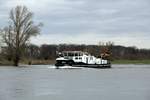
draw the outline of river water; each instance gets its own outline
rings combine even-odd
[[[150,100],[150,65],[112,65],[112,69],[94,69],[90,68],[72,69],[55,69],[54,70],[53,65],[38,65],[34,66],[23,66],[19,68],[15,67],[10,67],[4,66],[0,67],[0,100]]]

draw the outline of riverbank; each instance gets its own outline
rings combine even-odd
[[[46,65],[55,64],[55,60],[21,60],[19,64],[20,65]],[[13,64],[13,62],[12,61],[2,60],[0,62],[0,66],[12,66]]]
[[[34,65],[44,65],[55,64],[55,60],[24,60],[19,63],[23,64]]]
[[[150,64],[150,60],[148,59],[144,60],[116,60],[110,62],[113,64]]]
[[[20,66],[21,64],[30,65],[46,65],[55,64],[55,60],[24,60],[20,61]],[[110,62],[113,64],[150,64],[150,60],[148,59],[146,60],[114,60]],[[11,61],[4,60],[0,61],[0,66],[4,66],[5,65],[10,66],[8,65],[13,65],[13,62]]]
[[[150,60],[148,59],[144,60],[114,60],[110,62],[113,64],[150,64]],[[33,65],[42,65],[55,64],[55,60],[32,60],[31,63]],[[23,62],[21,63],[29,64],[29,61],[25,61],[27,62]]]

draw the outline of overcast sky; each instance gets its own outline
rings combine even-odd
[[[3,27],[8,24],[8,16],[10,9],[18,5],[24,5],[28,7],[34,14],[34,20],[36,23],[41,22],[45,25],[42,28],[41,35],[37,36],[38,37],[31,38],[31,42],[38,45],[46,43],[47,44],[71,43],[84,44],[96,44],[100,41],[106,42],[107,41],[113,41],[117,45],[131,46],[135,46],[139,48],[150,48],[150,0],[0,0],[0,27]]]

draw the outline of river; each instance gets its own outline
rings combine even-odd
[[[119,65],[115,64],[117,65],[112,65],[112,69],[94,69],[90,68],[72,69],[55,69],[54,70],[53,65],[43,65],[23,66],[18,68],[16,67],[1,66],[0,69],[0,100],[150,100],[150,65]]]

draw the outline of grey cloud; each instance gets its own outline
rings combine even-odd
[[[91,1],[88,5],[87,3],[89,2],[84,3],[80,3],[83,5],[77,5],[77,8],[73,3],[69,3],[68,8],[64,9],[60,9],[50,12],[50,14],[48,15],[50,23],[52,23],[49,25],[52,25],[61,29],[62,26],[65,29],[63,30],[69,29],[67,30],[72,29],[70,30],[74,31],[73,28],[76,29],[78,29],[79,33],[82,29],[86,31],[86,27],[89,28],[94,28],[95,30],[99,30],[104,27],[101,26],[103,25],[109,28],[110,26],[110,30],[115,28],[115,26],[117,30],[119,25],[120,28],[128,28],[128,30],[126,31],[133,30],[133,29],[136,25],[137,26],[139,25],[137,24],[146,23],[146,25],[144,24],[146,27],[142,27],[147,29],[147,26],[146,26],[150,21],[148,17],[149,17],[148,10],[149,12],[147,5],[145,8],[145,3],[141,4],[141,2],[134,4],[135,3],[131,3],[131,5],[129,0],[129,5],[126,1],[126,5],[122,6],[123,4],[122,2],[118,3],[118,1],[115,5],[114,1],[110,2],[108,2],[109,4],[105,3],[107,2],[102,3],[102,4],[99,2],[95,2],[93,1],[92,3],[93,7],[89,6],[91,5]],[[107,8],[107,5],[109,5],[111,6]],[[103,5],[101,8],[100,4],[101,6],[103,3]],[[104,4],[106,4],[106,7],[103,7],[105,6]],[[118,9],[117,6],[117,5],[119,5]],[[120,29],[118,32],[121,31]],[[112,3],[114,4],[110,5]],[[140,26],[139,24],[140,28],[142,25]],[[72,28],[69,27],[73,26],[72,27]],[[81,28],[78,28],[79,26]],[[140,5],[139,7],[137,6]],[[144,18],[146,18],[147,16],[147,19]],[[88,0],[90,1],[92,0]],[[125,31],[124,29],[123,31]],[[147,21],[144,21],[145,20]],[[137,29],[138,31],[138,28]],[[106,32],[107,34],[107,31]]]

